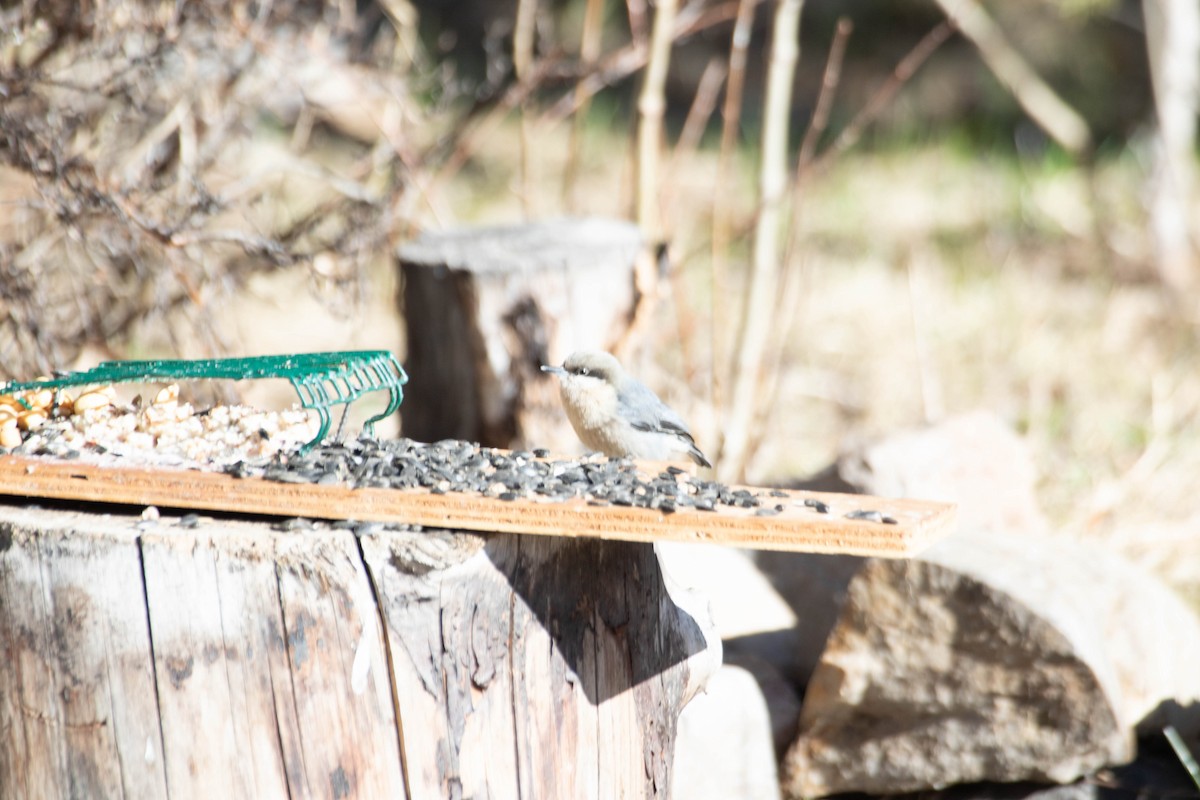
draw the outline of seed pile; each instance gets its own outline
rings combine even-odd
[[[112,405],[115,393],[111,386],[90,388],[77,397],[68,393],[42,389],[0,394],[0,447],[8,449],[19,447],[26,437],[23,433],[39,430],[53,417],[69,417]]]
[[[119,403],[112,386],[90,389],[74,398],[66,391],[55,393],[50,390],[0,396],[0,435],[11,430],[12,436],[0,436],[0,453],[45,456],[104,464],[122,461],[143,466],[168,466],[211,470],[249,458],[266,458],[304,443],[316,433],[316,422],[308,412],[298,409],[281,412],[265,412],[245,406],[220,406],[198,411],[189,403],[179,401],[179,386],[172,384],[159,391],[150,402]]]
[[[457,439],[425,444],[406,439],[380,440],[365,436],[343,443],[326,443],[302,454],[297,449],[314,435],[316,422],[307,411],[265,412],[243,406],[220,406],[200,411],[179,400],[177,385],[162,389],[150,403],[119,404],[111,387],[91,389],[73,399],[64,392],[0,396],[0,454],[7,452],[107,464],[120,463],[223,471],[235,477],[255,477],[282,482],[396,489],[424,489],[433,493],[464,492],[507,500],[536,497],[559,501],[583,497],[590,505],[650,508],[667,514],[683,508],[711,512],[723,507],[746,509],[760,517],[782,513],[788,493],[775,490],[753,491],[699,478],[673,465],[654,475],[643,474],[632,460],[595,456],[577,460],[551,460],[547,451],[500,451]],[[892,525],[897,520],[880,512],[860,509],[846,514],[848,518]],[[818,514],[831,514],[828,504],[809,497],[803,506]]]
[[[648,508],[670,513],[682,507],[714,512],[720,506],[757,509],[756,513],[776,514],[783,510],[782,504],[763,504],[766,495],[695,477],[673,465],[654,476],[643,475],[631,459],[586,458],[582,460],[549,460],[547,451],[500,451],[453,439],[426,445],[406,439],[384,440],[363,437],[346,443],[321,445],[306,454],[286,453],[269,460],[246,460],[227,466],[225,472],[238,477],[256,477],[283,482],[398,489],[424,488],[433,493],[460,492],[480,494],[510,501],[522,497],[542,497],[556,501],[584,497],[591,504]]]

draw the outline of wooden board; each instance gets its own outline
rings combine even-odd
[[[752,509],[721,508],[713,513],[684,508],[670,514],[643,508],[589,505],[583,498],[564,502],[527,498],[508,501],[466,493],[433,494],[427,491],[292,484],[191,470],[99,466],[77,462],[8,456],[0,458],[0,493],[17,496],[330,519],[401,522],[441,528],[568,537],[588,537],[643,542],[659,541],[706,542],[754,549],[892,557],[909,557],[951,532],[956,507],[950,504],[928,501],[826,493],[790,492],[784,497],[762,497],[763,504],[781,504],[785,509],[775,516],[757,516]],[[896,520],[895,524],[849,519],[844,515],[855,510],[875,510]],[[809,498],[828,503],[829,513],[822,514],[803,504]]]

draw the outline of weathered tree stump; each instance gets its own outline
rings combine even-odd
[[[869,559],[850,582],[845,603],[809,685],[800,719],[800,734],[785,759],[785,796],[808,798],[850,792],[885,793],[912,792],[977,781],[1071,781],[1107,765],[1125,763],[1134,757],[1135,734],[1157,732],[1168,723],[1189,734],[1200,726],[1195,704],[1200,697],[1200,620],[1169,588],[1100,545],[1056,537],[1002,536],[993,532],[961,531],[909,561]]]
[[[557,449],[576,446],[558,406],[556,384],[540,372],[540,366],[577,348],[623,350],[655,272],[638,227],[626,222],[596,218],[554,220],[522,225],[463,229],[429,233],[402,247],[399,252],[407,340],[406,369],[411,377],[401,415],[404,435],[422,441],[456,438],[502,447],[538,444]]]
[[[0,505],[0,797],[598,797],[668,797],[678,712],[720,660],[700,624],[670,600],[651,545],[425,531],[278,530],[261,523],[205,518],[194,528],[166,516],[156,520]]]

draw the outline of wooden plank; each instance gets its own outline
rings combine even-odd
[[[22,496],[318,518],[393,521],[443,528],[567,537],[590,537],[640,542],[658,541],[707,542],[755,549],[907,558],[951,532],[955,506],[932,501],[793,491],[763,501],[784,506],[781,514],[758,517],[753,510],[722,507],[714,513],[683,509],[671,514],[644,508],[590,506],[582,499],[558,502],[532,497],[508,501],[471,494],[284,483],[199,471],[100,466],[77,462],[8,456],[0,457],[0,493]],[[844,515],[857,510],[875,510],[896,520],[895,524],[849,519]],[[829,513],[821,514],[803,504],[806,499],[820,500],[829,506]]]
[[[163,798],[167,796],[160,729],[151,665],[137,656],[151,649],[135,530],[106,518],[77,514],[49,514],[28,509],[0,507],[0,680],[0,797],[130,797]]]

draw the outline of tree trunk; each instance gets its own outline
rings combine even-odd
[[[556,450],[578,449],[558,405],[556,383],[539,370],[543,364],[559,362],[573,349],[623,350],[632,338],[642,301],[646,272],[653,269],[637,228],[629,223],[600,219],[564,219],[518,226],[466,229],[428,234],[402,247],[399,253],[407,342],[406,369],[410,377],[401,414],[404,435],[422,442],[456,438],[499,447],[546,446]]]
[[[192,528],[175,518],[136,521],[116,516],[0,506],[0,745],[0,797],[598,797],[668,797],[677,715],[720,659],[698,622],[671,602],[651,545],[466,534],[333,529],[285,531],[258,523],[205,519]]]
[[[1192,209],[1194,199],[1196,119],[1200,104],[1200,10],[1194,0],[1143,0],[1147,43],[1158,124],[1154,169],[1149,182],[1150,223],[1159,275],[1166,286],[1179,291],[1186,291],[1198,283],[1198,230]]]

